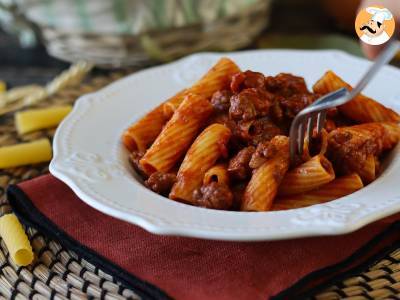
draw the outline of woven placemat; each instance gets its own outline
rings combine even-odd
[[[60,244],[48,238],[33,228],[25,228],[35,253],[35,260],[33,264],[27,267],[18,267],[12,261],[2,240],[0,244],[0,299],[25,299],[29,298],[38,299],[85,299],[89,298],[116,299],[141,299],[134,290],[127,289],[110,275],[78,256],[73,252],[63,248]],[[362,272],[335,283],[325,290],[316,294],[311,298],[324,300],[337,299],[350,299],[354,300],[369,299],[400,299],[400,248],[366,267]],[[59,92],[48,99],[36,105],[38,107],[47,107],[53,105],[72,104],[80,95],[94,91],[125,75],[127,72],[116,72],[106,75],[93,77],[77,87],[71,87]],[[48,163],[25,167],[21,167],[4,170],[0,170],[0,214],[10,212],[10,207],[7,203],[5,192],[8,185],[30,179],[48,172]],[[34,140],[44,136],[52,140],[55,130],[44,130],[19,137],[15,130],[13,115],[0,116],[0,146],[10,145],[15,143]]]

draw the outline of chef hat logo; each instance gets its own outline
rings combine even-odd
[[[393,16],[391,12],[386,8],[382,6],[372,6],[361,9],[357,16],[355,23],[355,27],[357,34],[361,40],[361,41],[370,45],[380,45],[386,43],[390,39],[394,32],[395,26],[395,21]]]
[[[383,24],[385,20],[391,20],[393,17],[392,13],[389,10],[385,8],[369,7],[367,7],[366,10],[368,13],[372,15],[371,21],[372,20],[378,22],[379,22],[382,24]]]

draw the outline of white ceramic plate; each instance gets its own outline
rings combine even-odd
[[[128,163],[128,154],[121,144],[120,137],[125,128],[168,97],[189,86],[200,77],[222,56],[229,56],[244,70],[248,69],[272,75],[281,72],[289,72],[304,77],[310,87],[326,70],[331,69],[353,85],[371,63],[365,60],[336,51],[314,51],[262,50],[222,54],[196,54],[166,65],[145,70],[126,77],[95,93],[86,95],[79,99],[72,112],[59,126],[54,141],[54,157],[50,166],[51,173],[66,183],[86,203],[104,213],[140,226],[152,233],[224,240],[269,240],[321,235],[333,235],[351,232],[371,222],[400,211],[400,146],[395,149],[387,160],[387,166],[383,174],[374,182],[358,192],[331,202],[300,209],[272,212],[232,212],[198,208],[172,201],[156,194],[144,187]],[[379,100],[386,105],[400,112],[400,72],[392,67],[385,67],[364,92]]]

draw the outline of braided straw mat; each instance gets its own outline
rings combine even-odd
[[[51,297],[55,299],[85,299],[89,298],[120,299],[141,299],[134,291],[124,287],[111,276],[83,259],[79,258],[75,253],[64,248],[58,243],[48,238],[32,228],[25,228],[35,253],[36,258],[34,263],[27,267],[18,267],[12,261],[2,240],[0,242],[0,299],[7,299],[11,298],[20,299],[47,299]],[[364,272],[336,283],[312,298],[318,299],[396,299],[400,299],[400,249],[397,250],[365,269]],[[45,101],[38,103],[35,107],[43,107],[53,105],[72,104],[80,95],[94,91],[121,77],[124,73],[116,72],[111,74],[93,77],[77,87],[72,87],[62,90]],[[48,163],[31,166],[0,170],[0,214],[9,213],[11,209],[7,202],[5,192],[8,185],[17,183],[44,174],[48,172]],[[43,137],[53,138],[54,129],[18,136],[15,130],[13,115],[0,116],[0,147],[21,142],[34,140]]]

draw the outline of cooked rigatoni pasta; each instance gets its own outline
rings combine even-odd
[[[381,141],[384,141],[385,145],[383,146],[384,150],[386,150],[390,149],[399,142],[400,138],[400,128],[398,124],[391,122],[382,122],[378,123],[384,128],[384,136]]]
[[[217,164],[209,169],[205,174],[203,180],[203,186],[212,182],[216,182],[220,184],[229,185],[229,177],[227,169],[227,166],[224,164]]]
[[[303,154],[296,157],[290,166],[289,157],[289,138],[285,136],[297,114],[324,94],[345,87],[351,89],[349,85],[330,70],[314,85],[315,94],[309,91],[304,78],[286,73],[269,76],[248,70],[243,72],[229,58],[222,58],[195,84],[182,90],[156,108],[123,133],[123,142],[131,152],[129,156],[132,168],[143,178],[145,186],[159,194],[190,205],[212,209],[252,211],[265,211],[301,207],[333,200],[351,193],[376,179],[380,171],[380,161],[388,150],[392,149],[400,140],[400,117],[397,113],[368,97],[359,95],[347,104],[327,112],[327,122],[319,135],[313,127],[312,138],[304,141]],[[0,168],[3,159],[0,154]]]
[[[374,163],[374,158],[378,156],[385,150],[391,149],[400,140],[400,128],[397,124],[388,122],[374,122],[351,126],[338,128],[329,133],[328,140],[328,157],[334,164],[337,171],[341,174],[348,174],[354,172],[359,174],[365,183],[369,183],[372,177],[375,178],[375,174],[371,174]]]
[[[366,156],[366,158],[363,165],[359,168],[358,169],[358,173],[359,175],[365,183],[369,183],[375,180],[377,171],[376,161],[376,157],[371,154]]]
[[[350,194],[362,188],[363,188],[363,183],[360,177],[356,173],[352,173],[338,178],[312,191],[300,194],[290,196],[282,197],[278,197],[274,202],[271,210],[283,210],[288,209],[299,208],[322,203],[330,201]]]
[[[168,99],[162,104],[163,108],[163,113],[166,118],[170,118],[183,100],[186,96],[187,94],[191,93],[190,89],[191,88],[182,90],[173,96]],[[198,91],[194,94],[199,94]]]
[[[268,211],[271,207],[274,199],[277,193],[279,184],[287,171],[289,166],[289,141],[287,136],[277,136],[272,139],[270,143],[274,145],[277,150],[275,155],[267,160],[258,168],[254,172],[246,188],[243,199],[241,210],[246,211]]]
[[[232,76],[240,71],[239,67],[231,60],[227,58],[221,58],[206,74],[191,87],[184,91],[182,91],[167,101],[164,105],[164,112],[167,117],[171,115],[178,108],[179,104],[183,101],[184,97],[187,93],[192,93],[200,95],[209,99],[216,91],[228,88],[230,84]]]
[[[27,236],[21,224],[17,218],[14,214],[7,214],[0,217],[0,235],[6,245],[11,257],[15,263],[19,266],[26,266],[32,263],[34,257],[31,245]]]
[[[179,169],[177,176],[177,181],[174,185],[169,196],[172,199],[189,203],[193,202],[193,192],[202,186],[204,175],[210,167],[212,167],[220,156],[226,154],[226,147],[231,135],[230,129],[221,124],[212,124],[203,131],[197,138],[191,146],[186,155]]]
[[[157,107],[148,113],[138,121],[124,131],[122,138],[123,143],[129,151],[136,151],[145,152],[148,147],[152,144],[159,134],[167,120],[163,112],[163,106],[162,104]]]
[[[309,160],[289,171],[285,175],[279,187],[278,195],[283,196],[288,195],[292,195],[306,192],[310,191],[331,181],[335,179],[335,174],[332,165],[329,160],[322,155],[316,155]]]
[[[351,119],[362,123],[371,122],[389,121],[390,122],[400,122],[400,115],[390,109],[370,98],[362,94],[359,94],[351,101],[339,107],[339,111],[343,113],[347,117]],[[321,79],[317,81],[313,87],[314,92],[322,94],[327,94],[341,88],[346,87],[351,91],[352,87],[333,72],[328,70]]]
[[[169,171],[183,155],[188,148],[207,119],[213,111],[212,104],[205,98],[195,94],[188,94],[185,99],[174,113],[172,117],[167,123],[157,138],[139,162],[145,172],[149,175],[156,171],[165,172]]]

